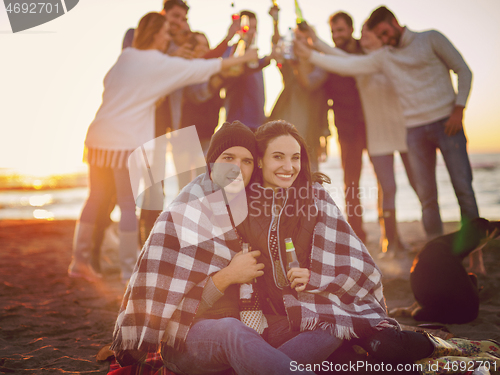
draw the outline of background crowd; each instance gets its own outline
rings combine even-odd
[[[150,99],[145,129],[131,128],[124,145],[119,142],[112,126],[106,129],[101,124],[118,110],[123,118],[131,107],[131,102],[120,100],[113,85],[105,91],[103,104],[89,130],[86,142],[87,158],[91,167],[91,194],[89,202],[100,200],[91,211],[86,205],[79,224],[93,222],[82,235],[89,231],[94,233],[93,252],[97,254],[104,230],[110,221],[109,214],[122,195],[115,191],[129,175],[124,161],[135,148],[150,140],[194,124],[205,155],[211,137],[221,121],[240,121],[254,131],[267,120],[264,109],[265,97],[263,69],[274,59],[283,76],[283,88],[270,115],[269,120],[282,119],[293,123],[306,140],[313,170],[318,170],[328,148],[326,142],[330,134],[328,111],[332,107],[344,174],[346,219],[362,242],[366,240],[359,186],[363,151],[367,151],[376,173],[379,187],[379,217],[382,235],[380,240],[381,254],[394,256],[407,250],[398,233],[396,220],[395,197],[394,157],[397,151],[403,160],[410,183],[421,201],[424,228],[429,239],[442,234],[435,177],[436,149],[443,154],[459,203],[463,220],[470,220],[479,216],[472,186],[472,174],[468,158],[462,120],[471,85],[471,72],[461,55],[439,31],[415,32],[399,24],[395,16],[385,7],[378,8],[363,27],[360,41],[354,38],[353,20],[347,12],[339,11],[330,15],[329,22],[334,47],[320,40],[304,19],[296,2],[297,27],[280,34],[278,5],[271,6],[268,22],[273,22],[274,34],[269,36],[272,47],[270,55],[256,59],[255,48],[258,26],[257,16],[250,9],[234,14],[224,39],[212,50],[203,31],[192,31],[188,21],[189,7],[185,1],[167,0],[161,12],[168,24],[168,30],[156,50],[185,63],[172,86],[173,69],[164,79],[160,68],[155,72],[138,62],[116,75],[123,86],[133,91],[127,79],[146,68],[148,73],[138,79],[143,87],[162,87]],[[143,245],[162,208],[141,210],[139,226],[135,225],[134,203],[127,192],[129,203],[123,204],[120,227],[124,254],[134,254],[131,238],[138,235]],[[189,153],[171,141],[171,149],[177,173],[179,191],[202,170],[189,170]],[[195,77],[195,72],[215,58],[246,58],[238,55],[246,55],[248,62],[233,65],[207,75]],[[122,59],[138,48],[136,30],[131,28],[124,35]],[[146,201],[163,201],[163,185],[158,184],[143,197]],[[458,77],[458,93],[453,89],[449,74],[451,69]],[[110,145],[102,140],[114,138]],[[122,170],[126,173],[117,177],[116,172]],[[130,260],[128,275],[134,261]]]

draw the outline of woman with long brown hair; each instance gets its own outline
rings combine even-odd
[[[259,250],[262,254],[257,260],[264,264],[264,275],[257,279],[255,288],[259,295],[259,303],[269,324],[267,340],[273,346],[277,347],[300,363],[319,363],[324,360],[345,340],[360,338],[356,343],[362,346],[377,359],[392,362],[408,362],[429,356],[433,349],[432,342],[420,333],[402,331],[395,320],[388,317],[381,282],[382,275],[363,243],[355,234],[322,184],[330,180],[322,173],[311,173],[309,157],[305,141],[292,124],[282,120],[267,122],[256,131],[259,181],[248,188],[249,209],[247,218],[237,229],[243,241],[250,243],[252,250]],[[285,251],[291,246],[288,238],[292,241],[299,265],[289,265]],[[306,346],[303,333],[309,333]]]

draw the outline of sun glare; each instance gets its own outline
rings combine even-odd
[[[37,209],[33,211],[33,216],[35,219],[39,219],[51,221],[54,220],[55,217],[53,213],[49,211],[41,209]]]

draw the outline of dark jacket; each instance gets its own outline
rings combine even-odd
[[[249,206],[248,216],[243,223],[238,226],[237,230],[243,241],[248,242],[253,250],[261,250],[261,255],[257,260],[264,264],[264,275],[256,280],[257,282],[263,304],[264,313],[273,313],[271,306],[266,306],[265,301],[269,298],[272,302],[274,309],[281,315],[285,315],[282,293],[282,288],[277,285],[277,277],[269,246],[272,222],[276,215],[273,214],[273,206],[277,201],[282,200],[282,208],[279,214],[277,227],[279,254],[284,275],[286,276],[286,263],[285,238],[292,238],[301,268],[309,268],[311,247],[317,211],[314,205],[312,187],[302,187],[303,191],[293,188],[280,190],[276,192],[272,189],[263,187],[256,183],[251,185],[247,195]],[[299,196],[308,196],[308,202],[303,202]]]

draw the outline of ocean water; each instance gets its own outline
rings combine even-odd
[[[0,180],[0,219],[46,219],[53,220],[78,218],[88,193],[87,187],[82,184],[82,177],[77,179],[73,176],[63,177],[58,179],[58,185],[66,188],[30,190],[12,189]],[[470,156],[474,179],[473,184],[481,216],[491,220],[500,220],[500,153],[495,154],[471,154]],[[395,165],[397,188],[396,205],[398,221],[413,221],[421,219],[421,211],[420,204],[416,195],[408,182],[405,171],[398,155],[395,159]],[[458,221],[460,217],[459,207],[446,168],[442,159],[439,154],[436,172],[438,184],[439,202],[443,221]],[[366,222],[377,222],[377,191],[375,174],[367,156],[365,154],[360,184],[360,191],[363,217]],[[335,156],[330,156],[325,163],[320,164],[320,170],[328,175],[332,180],[332,184],[325,186],[339,207],[344,210],[343,174],[339,157]],[[166,195],[165,206],[177,195],[177,185],[175,178],[171,178],[166,186]],[[120,216],[119,208],[116,208],[112,215],[113,220],[118,221]]]

